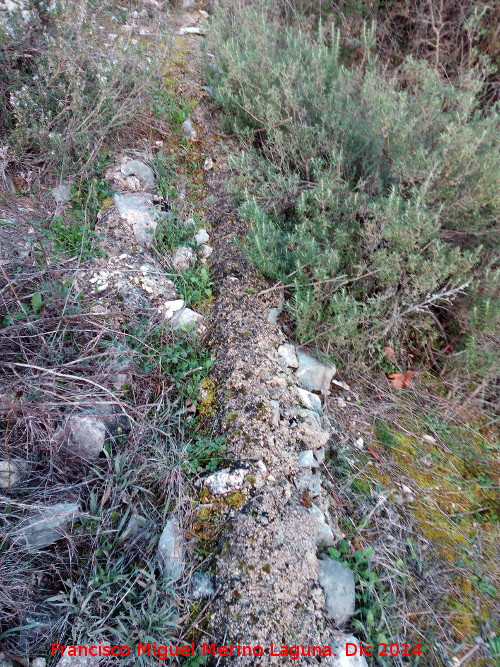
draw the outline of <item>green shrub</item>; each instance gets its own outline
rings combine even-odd
[[[364,29],[363,62],[348,67],[340,58],[340,33],[335,29],[314,35],[274,23],[261,3],[261,9],[241,7],[237,19],[222,6],[215,13],[207,48],[218,56],[207,68],[216,99],[225,111],[224,128],[241,136],[244,148],[231,162],[238,176],[234,192],[242,203],[240,213],[250,224],[248,254],[266,276],[293,287],[287,307],[295,319],[297,339],[324,348],[367,353],[383,343],[419,345],[434,342],[441,331],[435,320],[473,284],[479,283],[478,273],[493,243],[493,232],[498,213],[498,171],[495,141],[498,107],[483,114],[476,101],[487,68],[471,70],[454,84],[441,79],[437,71],[426,62],[407,57],[395,75],[388,75],[370,49],[376,32]]]

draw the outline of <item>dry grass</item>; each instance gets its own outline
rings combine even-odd
[[[359,395],[340,411],[336,399],[331,399],[330,408],[337,418],[341,440],[328,468],[332,492],[341,511],[341,525],[346,535],[342,556],[358,573],[358,610],[354,622],[355,629],[370,643],[377,643],[382,635],[391,642],[421,643],[423,653],[419,663],[431,666],[457,665],[472,648],[475,652],[466,659],[467,665],[489,665],[494,657],[494,639],[498,624],[499,557],[498,456],[491,416],[477,411],[466,413],[447,398],[436,396],[436,383],[429,377],[417,379],[413,388],[402,391],[393,390],[385,378],[361,380],[358,374],[354,386]],[[356,553],[371,546],[374,551],[358,563]],[[357,449],[353,444],[361,436],[364,440],[363,450]],[[405,664],[402,658],[391,658],[391,664]]]
[[[188,580],[174,591],[170,581],[161,574],[156,557],[157,540],[167,517],[173,510],[187,526],[191,523],[189,480],[184,471],[191,441],[192,416],[186,412],[185,399],[193,393],[201,376],[199,350],[188,338],[176,338],[158,322],[124,319],[120,313],[97,314],[92,299],[77,290],[71,276],[83,266],[75,257],[60,268],[47,268],[45,258],[34,252],[17,272],[12,264],[1,266],[0,297],[0,336],[2,351],[0,362],[1,432],[0,459],[23,461],[23,481],[0,493],[0,638],[8,652],[23,659],[46,649],[50,640],[62,642],[65,638],[85,644],[85,638],[135,644],[139,641],[165,641],[178,632],[177,621],[187,600]],[[61,502],[78,502],[83,514],[68,530],[66,537],[51,546],[31,554],[12,541],[12,534],[31,512]],[[99,459],[89,462],[63,448],[56,433],[70,413],[95,410],[113,418],[123,429],[109,438]],[[180,373],[168,350],[184,348],[193,371]],[[140,517],[134,533],[128,536],[129,519]],[[125,384],[118,391],[115,375],[126,372]],[[32,295],[41,294],[41,305]]]

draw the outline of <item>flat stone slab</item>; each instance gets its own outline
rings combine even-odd
[[[49,546],[66,535],[66,529],[67,524],[77,519],[80,514],[80,509],[77,503],[59,503],[35,512],[27,519],[21,523],[13,537],[15,544],[28,548],[30,550],[35,550]]]
[[[126,194],[115,193],[114,198],[117,208],[119,216],[130,224],[137,240],[145,245],[150,245],[154,239],[157,223],[155,216],[155,212],[152,206],[152,197],[144,193]]]
[[[183,535],[178,520],[174,518],[167,521],[158,543],[158,557],[164,570],[164,574],[175,581],[179,580],[183,574],[185,567],[185,555]]]
[[[134,159],[121,165],[121,173],[126,177],[131,176],[135,176],[143,187],[147,190],[153,189],[155,184],[154,173],[152,169],[147,165],[139,160]]]
[[[324,592],[327,615],[338,626],[347,622],[354,612],[355,608],[355,583],[353,571],[348,568],[341,563],[325,556],[319,559],[318,568],[318,580]]]
[[[336,367],[332,365],[328,367],[310,355],[298,349],[296,352],[298,363],[298,369],[295,374],[302,387],[311,392],[318,391],[324,393],[328,392],[331,381],[336,372]]]
[[[368,667],[368,664],[364,656],[359,655],[360,642],[353,635],[345,635],[338,638],[332,638],[329,643],[332,650],[333,656],[326,659],[325,663],[327,667]],[[352,654],[357,651],[357,655]]]
[[[301,402],[306,409],[312,410],[318,413],[322,413],[322,405],[320,397],[318,395],[306,390],[299,387],[295,387],[296,391],[299,397]]]
[[[204,319],[202,315],[196,312],[189,308],[186,307],[180,310],[179,310],[171,317],[170,322],[172,329],[176,330],[177,329],[186,328],[191,326],[196,327]]]

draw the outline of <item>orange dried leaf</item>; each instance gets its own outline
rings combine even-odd
[[[390,380],[393,387],[397,389],[402,389],[407,386],[412,387],[411,379],[415,372],[416,371],[408,371],[404,373],[395,373],[388,375],[389,380]]]
[[[377,461],[381,461],[381,457],[377,450],[370,446],[369,447],[368,445],[367,450]]]

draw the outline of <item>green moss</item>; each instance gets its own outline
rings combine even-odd
[[[243,506],[246,501],[246,496],[239,491],[233,493],[226,496],[224,500],[225,504],[235,509],[238,509]]]
[[[227,412],[225,416],[225,421],[226,425],[228,425],[234,421],[237,417],[238,416],[236,412]]]
[[[200,384],[200,394],[202,399],[198,406],[198,415],[200,420],[211,420],[215,416],[217,408],[215,399],[216,391],[216,381],[212,378],[204,378]]]

